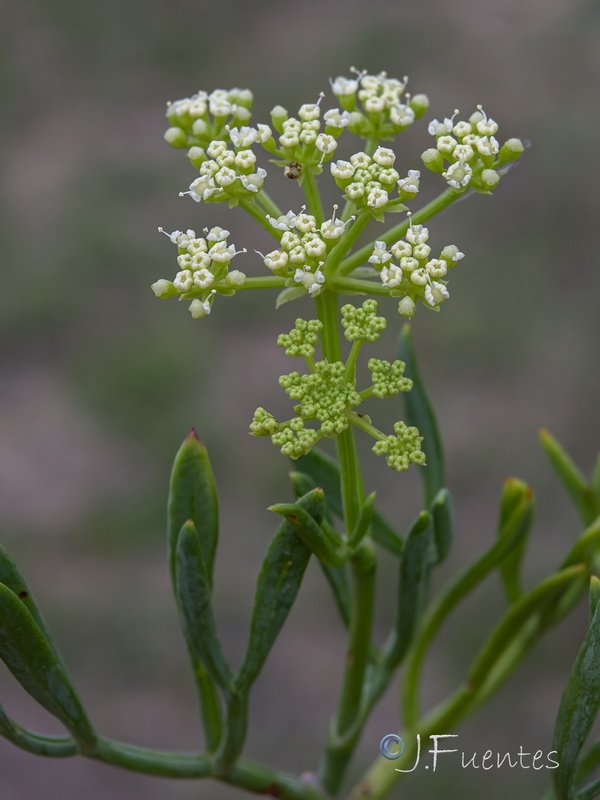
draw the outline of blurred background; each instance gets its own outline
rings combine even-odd
[[[199,205],[177,195],[193,178],[186,156],[163,143],[165,102],[202,89],[248,87],[255,92],[254,121],[268,121],[269,108],[280,102],[292,112],[352,66],[410,77],[409,89],[430,95],[430,114],[397,140],[399,170],[420,167],[420,152],[430,145],[425,120],[483,106],[501,124],[499,138],[519,136],[533,145],[492,197],[475,196],[454,206],[429,225],[434,246],[456,243],[467,256],[452,274],[451,299],[437,316],[420,307],[413,329],[421,368],[436,406],[447,452],[448,484],[454,494],[457,522],[453,554],[435,579],[436,586],[492,542],[502,480],[513,474],[533,484],[540,505],[525,570],[530,584],[554,568],[581,528],[541,452],[537,429],[547,426],[589,473],[600,445],[598,367],[600,352],[596,227],[600,202],[596,184],[600,50],[600,6],[590,0],[456,0],[450,3],[347,0],[284,2],[113,0],[83,4],[70,0],[4,0],[0,78],[2,290],[0,294],[0,538],[25,572],[100,732],[140,745],[193,750],[200,747],[195,700],[165,566],[164,522],[167,482],[174,453],[192,425],[208,445],[221,496],[221,539],[216,578],[216,605],[225,651],[235,665],[243,653],[257,569],[277,522],[265,507],[291,497],[283,458],[269,442],[246,435],[255,406],[287,407],[276,377],[290,367],[274,339],[310,306],[295,302],[273,313],[274,293],[249,293],[217,301],[211,318],[194,322],[183,305],[154,299],[149,284],[175,273],[174,249],[156,230],[225,225],[237,245],[264,250],[268,238],[238,210]],[[345,639],[320,573],[314,566],[253,696],[247,755],[295,772],[314,769],[337,698]],[[467,751],[548,751],[561,689],[585,629],[587,610],[582,607],[541,643],[492,703],[461,729],[459,747]],[[79,759],[53,761],[33,758],[0,739],[0,797],[4,800],[55,798],[174,800],[238,797],[236,790],[210,783],[150,779]],[[426,672],[425,703],[431,706],[460,682],[475,649],[503,608],[497,581],[492,578],[457,612],[431,653]],[[419,798],[536,798],[548,784],[547,770],[466,771],[449,758],[435,776],[421,770],[391,796]],[[369,490],[376,487],[382,506],[404,531],[420,508],[418,473],[394,474],[362,442]],[[0,700],[19,723],[53,734],[61,729],[24,694],[1,665]],[[399,729],[395,686],[384,699],[364,735],[355,766],[355,776],[376,756],[381,736]],[[383,641],[393,617],[395,570],[385,557],[380,566],[377,639]],[[285,209],[300,206],[300,188],[270,167],[269,191]],[[392,359],[400,322],[393,303],[385,308],[392,323],[379,353]],[[443,188],[440,176],[426,174],[421,197],[427,200]],[[264,267],[248,255],[234,266],[259,275]],[[389,424],[400,415],[393,400],[377,409]],[[358,150],[358,139],[343,138],[339,156]]]

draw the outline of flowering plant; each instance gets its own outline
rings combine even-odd
[[[193,430],[175,458],[168,502],[169,568],[198,691],[205,742],[203,754],[160,753],[108,740],[95,731],[77,695],[28,586],[11,557],[0,548],[0,655],[22,686],[65,725],[69,736],[51,737],[25,730],[0,710],[0,733],[16,745],[35,754],[60,757],[78,754],[133,770],[176,778],[210,777],[252,792],[292,800],[320,800],[342,794],[353,800],[385,797],[404,773],[381,757],[353,788],[343,786],[348,765],[371,711],[402,664],[401,709],[409,740],[451,730],[495,692],[542,634],[564,617],[591,585],[591,625],[567,683],[556,724],[553,798],[591,798],[600,794],[599,782],[580,787],[600,759],[599,746],[581,751],[600,707],[600,669],[596,656],[600,641],[599,580],[595,577],[600,543],[600,467],[588,482],[550,434],[542,433],[542,444],[586,526],[558,569],[532,589],[524,589],[520,570],[535,510],[532,489],[519,479],[508,479],[502,490],[495,541],[431,600],[427,597],[431,571],[447,557],[453,534],[452,502],[445,484],[443,451],[435,417],[418,371],[408,321],[402,331],[397,359],[376,358],[370,350],[388,324],[378,304],[395,297],[399,314],[410,321],[419,307],[438,312],[449,297],[449,273],[465,256],[454,243],[433,250],[425,223],[466,194],[490,194],[525,149],[520,139],[497,140],[499,126],[480,106],[466,119],[454,114],[427,126],[434,143],[421,154],[422,164],[446,185],[435,199],[411,212],[422,182],[419,169],[398,172],[393,142],[429,110],[426,95],[406,93],[407,81],[357,71],[330,82],[336,105],[324,111],[324,93],[291,116],[281,105],[271,109],[271,124],[250,125],[252,92],[238,89],[203,92],[168,104],[166,142],[185,151],[197,175],[184,193],[197,203],[226,203],[247,212],[274,240],[273,249],[255,259],[229,241],[231,233],[222,227],[164,233],[177,250],[175,276],[152,284],[156,297],[186,299],[193,318],[208,317],[221,300],[242,291],[277,289],[277,306],[308,295],[316,310],[276,340],[287,356],[301,361],[304,369],[280,376],[280,384],[294,404],[290,418],[282,421],[260,406],[248,424],[254,437],[267,437],[296,463],[290,477],[296,500],[270,506],[283,520],[266,552],[258,580],[246,653],[238,670],[231,666],[222,651],[212,606],[212,584],[219,529],[217,494],[208,454]],[[348,635],[348,651],[337,705],[319,770],[297,777],[243,758],[250,692],[299,592],[307,563],[313,555],[320,564]],[[422,670],[429,646],[455,607],[494,570],[500,574],[506,597],[506,611],[477,654],[463,684],[437,708],[423,716],[418,699]],[[376,508],[375,494],[366,494],[354,436],[357,429],[374,440],[372,451],[398,473],[416,465],[423,479],[423,509],[404,536]],[[380,648],[372,640],[377,559],[383,552],[398,563],[397,614],[386,643]],[[267,173],[253,148],[261,148],[304,193],[297,209],[284,213],[265,191]],[[386,432],[371,418],[371,398],[391,398],[403,394],[405,415]],[[344,201],[325,214],[318,184],[330,177]],[[345,130],[361,142],[347,159],[333,160]],[[317,447],[323,438],[335,441],[336,459]],[[258,274],[249,276],[236,266],[258,261]],[[390,214],[405,213],[402,220],[380,232]],[[363,369],[363,346],[369,356]]]

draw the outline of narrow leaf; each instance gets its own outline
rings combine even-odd
[[[45,636],[28,610],[18,597],[5,584],[0,584],[0,656],[22,687],[48,711],[62,721],[78,742],[83,752],[91,752],[95,742],[95,733],[67,676]]]
[[[411,528],[406,541],[403,557],[400,564],[400,570],[398,596],[398,611],[396,625],[396,634],[400,650],[398,658],[401,659],[409,647],[425,604],[431,563],[430,558],[430,550],[433,537],[433,529],[430,515],[424,511],[419,514]]]
[[[310,550],[297,534],[295,529],[287,520],[282,523],[266,552],[258,579],[248,644],[243,663],[236,679],[236,683],[241,690],[247,689],[257,677],[294,603],[311,554]],[[299,499],[298,504],[314,518],[318,525],[322,521],[324,510],[324,497],[322,489],[316,489]]]
[[[217,633],[212,604],[210,583],[200,542],[191,519],[182,527],[176,546],[176,588],[179,606],[187,632],[189,641],[196,656],[202,663],[213,680],[227,691],[231,685],[232,674],[223,654]]]
[[[577,759],[600,710],[600,606],[596,604],[589,627],[570,674],[562,696],[557,717],[553,741],[553,749],[557,750],[560,767],[554,771],[553,778],[557,800],[570,800],[574,779]]]
[[[331,528],[326,532],[321,525],[317,524],[313,517],[297,503],[293,504],[275,504],[268,509],[284,516],[304,542],[320,561],[328,566],[338,566],[348,560],[350,553],[338,534]]]
[[[453,510],[451,497],[448,489],[441,489],[434,499],[431,508],[431,512],[433,523],[436,556],[434,564],[438,564],[445,560],[451,548],[453,532]]]
[[[547,430],[541,429],[540,434],[540,439],[545,452],[558,477],[574,503],[584,524],[589,524],[600,514],[600,505],[591,486],[589,486],[586,480],[576,465],[560,445]]]
[[[72,756],[78,753],[76,742],[71,737],[50,737],[32,732],[20,726],[11,719],[0,704],[0,734],[14,745],[33,754],[52,757],[67,757]]]
[[[426,466],[420,469],[420,474],[423,482],[425,507],[429,507],[437,494],[444,487],[444,464],[443,449],[436,419],[419,373],[412,343],[411,326],[407,323],[403,328],[400,338],[399,347],[399,358],[406,363],[406,376],[414,381],[412,390],[403,394],[406,421],[409,425],[416,426],[424,438],[422,448],[426,455]]]
[[[296,463],[299,469],[310,476],[317,486],[321,487],[324,491],[328,509],[339,518],[343,518],[343,510],[341,494],[341,486],[339,466],[336,461],[318,448],[313,448],[308,454],[299,458]],[[397,555],[401,554],[403,547],[403,541],[390,524],[378,510],[374,508],[371,523],[371,536],[380,546]]]
[[[576,794],[576,800],[592,800],[600,795],[600,778],[594,781],[586,787]]]
[[[196,432],[192,429],[177,453],[172,470],[168,510],[169,561],[174,586],[175,585],[176,541],[182,528],[189,519],[193,522],[202,548],[208,576],[211,583],[214,562],[218,539],[218,499],[212,470],[206,448],[198,438]]]
[[[517,479],[510,478],[505,481],[501,500],[497,535],[500,540],[507,536],[512,539],[515,535],[515,529],[518,529],[518,542],[500,564],[500,575],[508,602],[513,604],[523,595],[521,567],[534,515],[534,504],[532,490],[523,482]]]
[[[352,549],[356,548],[367,533],[370,526],[374,508],[375,496],[375,491],[367,497],[362,506],[356,526],[349,539],[349,547]]]

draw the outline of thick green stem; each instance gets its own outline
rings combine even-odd
[[[142,773],[172,778],[195,778],[218,777],[218,780],[254,793],[290,800],[323,800],[323,795],[311,785],[292,775],[250,761],[240,760],[227,773],[215,777],[210,757],[198,754],[179,754],[150,750],[100,738],[93,758],[108,764]]]
[[[280,242],[282,232],[272,227],[272,226],[266,218],[265,213],[254,200],[240,200],[239,205],[251,216],[272,236]]]
[[[449,188],[425,206],[412,215],[412,224],[421,224],[434,216],[450,205],[462,195],[464,190],[459,191]],[[339,273],[346,275],[365,262],[373,251],[374,243],[369,243],[343,261],[340,267]],[[410,221],[407,219],[392,228],[379,238],[389,246],[404,235],[410,226]]]
[[[314,174],[307,169],[304,170],[303,187],[307,202],[308,211],[315,217],[316,221],[319,226],[323,223],[324,217],[320,195],[318,191]]]
[[[325,269],[326,274],[333,275],[345,255],[346,255],[370,222],[372,218],[370,212],[361,212],[350,226],[346,230],[339,241],[332,250],[327,258]]]
[[[372,282],[374,281],[334,276],[329,281],[329,285],[332,290],[342,293],[358,293],[370,295],[386,296],[390,296],[390,292],[389,288],[380,283]]]

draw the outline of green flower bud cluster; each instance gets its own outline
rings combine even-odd
[[[415,197],[419,189],[420,171],[410,170],[407,176],[402,179],[394,166],[396,156],[390,148],[378,147],[372,157],[363,152],[352,155],[349,161],[339,160],[331,164],[331,172],[338,187],[345,192],[344,197],[352,202],[358,207],[368,210],[381,220],[384,211],[400,211],[405,209],[403,202]],[[390,197],[397,187],[398,193],[397,198]]]
[[[320,172],[320,168],[324,162],[329,160],[337,147],[337,141],[350,120],[350,114],[337,108],[330,109],[323,114],[324,131],[322,128],[320,102],[324,95],[322,94],[316,104],[303,104],[298,111],[297,117],[290,117],[286,109],[281,106],[274,107],[271,112],[271,119],[273,126],[279,134],[279,148],[274,148],[270,142],[265,144],[266,149],[283,159],[281,164],[286,167],[288,178],[302,178],[302,168],[309,168],[313,171]]]
[[[342,322],[345,338],[351,342],[373,342],[379,339],[381,331],[385,329],[386,325],[386,319],[376,315],[378,304],[376,300],[370,299],[363,302],[362,307],[358,308],[350,304],[346,304],[341,308]]]
[[[406,365],[403,361],[399,360],[391,362],[374,358],[368,360],[368,367],[372,374],[372,394],[378,398],[391,397],[401,392],[406,392],[412,390],[413,382],[411,379],[404,377]]]
[[[421,443],[423,439],[419,434],[418,428],[411,426],[407,426],[404,422],[400,421],[394,424],[394,429],[396,436],[388,436],[377,441],[371,450],[377,455],[385,455],[388,466],[397,471],[406,471],[411,463],[418,465],[424,465],[426,461],[425,453],[421,449]]]
[[[388,78],[386,71],[373,75],[354,70],[355,77],[349,78],[339,76],[331,82],[332,91],[338,97],[341,107],[351,114],[348,126],[350,131],[364,138],[387,139],[407,129],[415,120],[423,115],[429,106],[429,99],[423,94],[411,96],[404,92],[408,81],[406,77],[401,80]]]
[[[498,130],[498,124],[486,115],[480,105],[477,111],[466,120],[454,121],[457,111],[452,118],[446,118],[442,121],[435,119],[428,125],[428,132],[436,138],[436,147],[424,151],[421,157],[426,167],[432,171],[441,173],[450,187],[459,190],[469,187],[486,194],[496,187],[503,172],[502,167],[511,161],[518,159],[524,150],[524,144],[518,139],[509,139],[501,148],[495,136]]]
[[[214,226],[211,230],[205,229],[206,237],[197,237],[195,231],[191,230],[184,232],[177,230],[170,234],[159,227],[159,231],[165,233],[172,243],[177,245],[177,262],[179,269],[173,281],[162,279],[155,282],[151,287],[157,297],[166,298],[177,296],[184,298],[194,298],[189,308],[190,312],[195,319],[210,314],[215,294],[232,294],[245,283],[246,275],[238,270],[229,270],[229,265],[234,257],[245,250],[236,251],[234,244],[227,245],[229,231]]]
[[[279,382],[291,399],[299,402],[293,409],[305,421],[317,420],[321,423],[320,434],[331,438],[346,429],[349,423],[345,412],[363,401],[356,391],[354,383],[347,379],[345,364],[341,362],[330,362],[323,360],[315,363],[315,371],[307,374],[292,373],[280,377]]]
[[[385,242],[381,241],[376,242],[369,263],[379,270],[382,284],[390,289],[390,295],[403,297],[399,305],[399,313],[410,318],[414,314],[417,300],[421,302],[429,309],[439,311],[440,305],[448,298],[447,281],[443,279],[451,267],[465,255],[454,245],[447,245],[441,252],[438,258],[430,259],[431,247],[427,244],[429,237],[429,230],[421,225],[411,225],[404,238],[398,241],[388,251]],[[397,260],[398,264],[394,263],[393,258]]]
[[[311,296],[316,296],[322,290],[325,278],[321,268],[328,254],[344,232],[346,224],[336,217],[337,205],[334,205],[332,217],[318,226],[315,217],[307,213],[294,214],[291,210],[277,218],[267,215],[267,219],[272,227],[281,234],[279,248],[264,255],[260,253],[265,265],[275,274],[289,279],[289,285],[297,285],[304,288]]]
[[[214,140],[227,138],[227,126],[238,127],[247,125],[251,117],[253,97],[251,90],[235,88],[228,90],[217,89],[210,93],[200,91],[192,96],[168,103],[166,115],[171,126],[165,134],[165,140],[174,147],[182,148],[206,145]]]
[[[282,453],[294,459],[306,454],[323,437],[334,437],[342,433],[352,423],[377,439],[375,452],[388,455],[388,462],[393,469],[406,469],[410,463],[424,463],[424,456],[419,452],[421,439],[416,428],[407,428],[402,422],[395,425],[396,436],[387,436],[375,427],[368,416],[356,413],[353,409],[372,396],[384,398],[412,389],[412,381],[404,376],[406,364],[399,360],[392,362],[371,358],[367,363],[372,376],[372,384],[360,393],[356,387],[356,358],[364,342],[375,342],[386,325],[385,319],[376,315],[377,305],[376,300],[366,300],[360,308],[347,304],[341,310],[345,337],[354,344],[346,361],[313,360],[318,337],[322,330],[321,321],[297,319],[293,330],[278,337],[277,344],[285,349],[286,355],[305,358],[310,372],[302,374],[296,371],[279,377],[279,383],[294,402],[295,418],[280,423],[262,407],[257,408],[250,426],[251,433],[256,436],[270,436],[273,444],[281,448]]]
[[[295,357],[293,358],[302,357],[309,359],[314,356],[316,345],[318,342],[318,335],[322,328],[322,323],[318,320],[312,320],[308,321],[298,318],[293,329],[287,334],[282,334],[278,336],[277,345],[284,348],[286,356]]]

